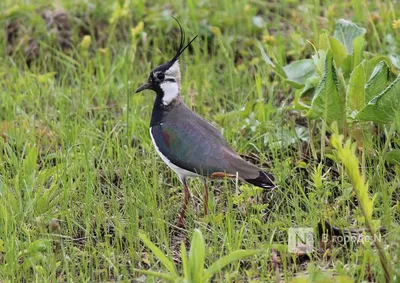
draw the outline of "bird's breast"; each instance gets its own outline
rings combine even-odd
[[[199,175],[193,172],[184,169],[172,163],[168,157],[161,151],[165,151],[164,152],[169,148],[169,137],[168,133],[163,133],[161,138],[164,140],[159,140],[158,136],[153,135],[152,127],[150,127],[149,132],[156,151],[161,158],[167,165],[170,168],[178,175],[181,180],[188,177],[199,177]]]

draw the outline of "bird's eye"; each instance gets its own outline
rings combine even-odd
[[[163,80],[165,78],[165,74],[163,73],[158,73],[157,76],[158,81],[159,80]]]

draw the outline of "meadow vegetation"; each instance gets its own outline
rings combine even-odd
[[[258,282],[263,281],[324,282],[399,281],[400,277],[400,78],[400,4],[395,1],[278,1],[112,0],[97,1],[3,0],[0,4],[0,271],[0,282],[152,282],[158,280],[197,282]],[[202,181],[190,180],[189,185],[192,195],[184,230],[176,226],[183,194],[178,178],[155,153],[148,130],[154,94],[149,91],[134,95],[135,89],[146,80],[150,69],[172,58],[179,43],[179,29],[171,15],[179,19],[188,37],[200,35],[180,60],[182,75],[182,94],[188,106],[218,127],[233,147],[247,159],[274,174],[278,187],[268,191],[232,180],[210,181],[209,216],[203,218]],[[310,227],[314,228],[315,248],[311,253],[290,253],[288,249],[288,230],[292,227]],[[348,235],[363,239],[369,236],[380,241],[352,241],[345,243],[332,240]]]

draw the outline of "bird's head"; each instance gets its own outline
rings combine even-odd
[[[180,72],[179,59],[180,56],[189,45],[196,39],[197,35],[185,46],[184,44],[185,40],[185,33],[183,29],[178,20],[174,18],[177,22],[180,28],[181,35],[181,39],[179,47],[174,57],[168,62],[160,65],[152,70],[149,75],[147,82],[139,87],[136,91],[136,93],[140,92],[146,89],[154,90],[157,94],[162,96],[162,102],[164,105],[168,105],[179,96],[180,92],[181,76]]]

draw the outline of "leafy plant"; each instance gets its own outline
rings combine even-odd
[[[260,250],[237,250],[221,258],[212,264],[206,269],[204,268],[205,260],[205,242],[202,233],[199,229],[195,229],[192,237],[190,251],[188,257],[185,245],[182,241],[181,244],[181,253],[183,273],[181,276],[179,274],[173,260],[168,258],[160,249],[149,240],[145,234],[139,232],[139,237],[143,242],[162,263],[167,272],[157,272],[149,270],[140,270],[136,269],[137,272],[156,277],[173,282],[194,282],[192,283],[208,282],[214,275],[222,270],[225,266],[242,259],[260,253]]]
[[[260,44],[262,56],[267,64],[273,68],[277,74],[296,89],[294,105],[295,109],[305,111],[308,118],[315,119],[322,119],[327,123],[337,121],[340,128],[349,131],[352,135],[359,128],[359,124],[363,122],[372,122],[381,125],[393,122],[400,106],[400,76],[393,81],[389,81],[390,70],[397,72],[392,62],[393,56],[374,55],[365,51],[366,43],[364,37],[366,30],[351,22],[341,19],[336,22],[334,34],[330,37],[326,29],[322,31],[319,37],[319,48],[312,57],[312,59],[300,60],[283,67],[276,66],[268,57]]]

